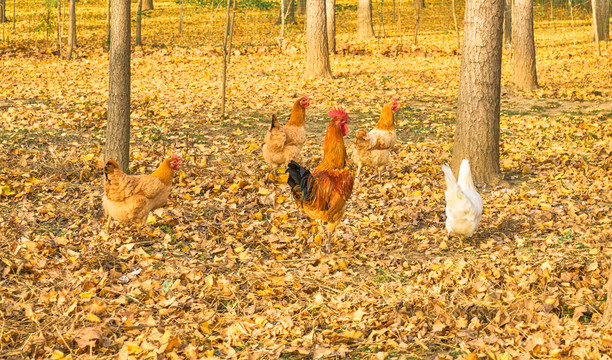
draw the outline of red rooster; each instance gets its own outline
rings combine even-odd
[[[344,214],[346,203],[352,193],[354,180],[353,172],[348,163],[348,158],[343,138],[348,132],[347,123],[349,119],[347,113],[341,109],[333,109],[329,114],[331,119],[327,128],[323,148],[323,160],[312,173],[294,161],[289,162],[287,172],[289,176],[287,181],[297,204],[309,217],[327,223],[328,238],[326,251],[331,252],[332,238],[333,234]]]

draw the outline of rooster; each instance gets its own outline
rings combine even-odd
[[[355,136],[354,151],[352,155],[352,159],[358,166],[356,178],[358,179],[361,171],[362,165],[365,165],[377,168],[379,178],[380,176],[380,170],[390,162],[390,149],[395,145],[396,139],[396,134],[394,126],[394,113],[398,108],[398,101],[392,97],[391,101],[384,106],[381,112],[380,118],[375,128],[368,132],[363,129],[358,130]]]
[[[110,231],[111,218],[123,223],[133,223],[140,226],[144,225],[150,212],[165,205],[169,196],[175,170],[179,168],[180,158],[173,154],[170,158],[166,158],[156,171],[149,175],[128,175],[123,172],[115,160],[111,158],[104,167],[104,172],[106,181],[102,200],[104,209],[108,217],[106,225],[106,231]]]
[[[312,173],[294,161],[289,162],[287,172],[289,176],[287,181],[297,205],[303,211],[311,218],[327,223],[328,238],[326,252],[331,252],[332,236],[344,213],[347,200],[351,197],[354,182],[352,170],[348,163],[348,158],[343,138],[348,132],[347,123],[349,119],[347,113],[340,109],[335,109],[329,112],[331,119],[327,128],[323,148],[323,160]]]
[[[274,166],[286,165],[291,160],[300,160],[300,152],[306,140],[306,133],[304,128],[305,116],[305,109],[310,105],[308,96],[304,95],[295,101],[289,122],[285,126],[281,126],[274,114],[272,117],[272,122],[271,126],[266,133],[262,150],[264,159],[269,165]]]
[[[444,173],[447,186],[445,193],[446,201],[446,228],[448,233],[466,236],[470,236],[477,230],[483,210],[483,203],[481,197],[475,189],[470,168],[469,161],[465,158],[461,163],[457,181],[448,165],[443,165],[442,169]]]

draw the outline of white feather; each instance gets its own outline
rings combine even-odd
[[[448,165],[443,165],[442,169],[445,175],[447,190],[445,191],[446,203],[446,228],[448,233],[461,235],[470,236],[477,230],[483,210],[483,203],[481,198],[473,184],[472,176],[468,159],[464,159],[461,164],[457,181]]]

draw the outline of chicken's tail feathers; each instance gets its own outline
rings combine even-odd
[[[286,172],[289,176],[287,182],[291,188],[292,193],[296,199],[303,201],[309,197],[311,191],[310,186],[310,180],[312,176],[310,171],[300,165],[296,162],[292,160],[288,165]]]
[[[115,175],[121,174],[122,172],[120,168],[118,163],[116,162],[114,158],[110,158],[105,165],[104,170],[105,177],[108,182],[109,178],[110,177],[111,177]]]
[[[442,171],[444,172],[447,189],[451,190],[456,192],[457,188],[457,182],[451,169],[448,165],[449,164],[446,164],[442,166]]]
[[[465,189],[470,188],[468,189],[474,188],[474,185],[470,166],[469,161],[468,159],[463,159],[461,163],[459,173],[457,178],[457,182]]]
[[[272,117],[271,125],[270,129],[276,128],[280,127],[280,124],[275,114],[273,114]]]

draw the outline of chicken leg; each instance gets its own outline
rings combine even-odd
[[[327,225],[327,231],[329,232],[328,239],[326,246],[326,253],[331,253],[332,246],[333,240],[332,242],[333,235],[337,226],[339,222],[340,221],[335,221],[337,222],[329,223]]]

